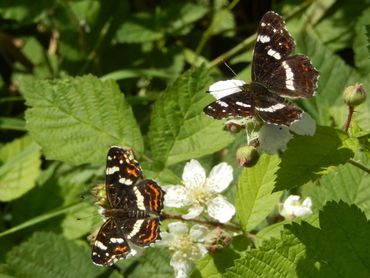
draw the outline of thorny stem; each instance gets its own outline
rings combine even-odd
[[[240,228],[234,225],[228,224],[224,224],[216,222],[203,220],[194,218],[195,219],[185,219],[180,215],[176,215],[164,213],[162,213],[161,218],[161,220],[174,219],[184,221],[190,221],[198,223],[206,226],[219,227],[225,230],[227,230],[239,233],[244,233]]]
[[[354,111],[354,107],[352,106],[347,106],[349,107],[347,119],[344,129],[345,132],[348,132],[348,128],[349,129],[352,118]]]

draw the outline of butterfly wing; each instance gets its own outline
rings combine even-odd
[[[269,11],[262,18],[257,33],[257,38],[254,50],[252,64],[252,81],[263,83],[264,80],[271,78],[270,74],[281,65],[281,64],[292,52],[294,50],[295,44],[294,40],[286,29],[284,19],[275,12]]]
[[[257,116],[263,120],[264,122],[272,124],[290,126],[294,122],[300,119],[302,113],[301,109],[287,102],[281,97],[275,94],[270,92],[265,88],[265,93],[260,93],[255,95],[255,108]]]
[[[129,240],[136,245],[143,247],[147,246],[159,239],[160,239],[159,218],[148,218],[136,219],[130,218],[125,221],[122,228],[128,240]]]
[[[210,104],[206,106],[203,110],[206,114],[216,119],[221,119],[229,117],[243,117],[254,116],[254,111],[252,103],[253,99],[253,94],[248,93],[240,86],[240,92],[234,93],[217,100]]]
[[[142,177],[142,171],[140,166],[135,159],[131,150],[115,146],[113,146],[109,149],[107,157],[106,176],[106,192],[109,204],[111,208],[120,208],[124,206],[123,201],[125,196],[129,190],[129,187],[136,183],[137,180]]]
[[[126,240],[123,235],[122,230],[113,218],[108,218],[102,226],[99,231],[93,244],[91,256],[93,263],[97,265],[103,266],[107,266],[111,265],[118,260],[126,257],[130,252],[130,248]]]

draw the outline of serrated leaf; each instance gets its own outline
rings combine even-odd
[[[367,48],[368,44],[368,39],[366,33],[366,25],[370,25],[370,8],[366,8],[362,13],[362,16],[358,20],[355,27],[356,35],[355,39],[353,43],[353,49],[355,53],[355,58],[356,66],[360,73],[364,75],[368,75],[370,71],[370,56]]]
[[[348,136],[343,132],[327,127],[318,126],[314,136],[305,136],[295,135],[294,139],[289,142],[287,150],[282,155],[282,159],[280,164],[280,168],[277,172],[276,186],[275,191],[297,187],[311,180],[315,180],[320,177],[320,175],[326,172],[329,167],[337,166],[346,162],[353,156],[353,151],[346,147],[346,140],[348,140]]]
[[[280,240],[276,239],[272,239],[266,242],[261,248],[247,251],[244,256],[234,261],[234,266],[228,269],[223,277],[233,278],[256,277],[297,277],[295,274],[295,270],[297,263],[305,256],[305,247],[300,243],[298,239],[285,231],[281,236]]]
[[[249,244],[245,236],[238,236],[233,238],[232,244],[224,249],[211,254],[210,253],[197,262],[196,267],[191,276],[193,278],[203,277],[212,278],[221,278],[223,274],[227,268],[232,266],[234,260],[240,258],[240,254],[245,251]]]
[[[21,196],[30,190],[35,186],[37,178],[40,172],[41,159],[40,148],[30,137],[23,137],[23,138],[15,140],[10,143],[3,145],[0,149],[0,201],[11,201]]]
[[[160,96],[156,102],[152,116],[152,120],[148,136],[150,141],[153,159],[161,162],[166,166],[190,159],[213,153],[218,150],[226,146],[232,142],[233,137],[226,132],[222,130],[223,125],[220,121],[216,121],[204,115],[202,109],[210,102],[210,96],[206,94],[207,86],[210,82],[209,76],[205,67],[201,67],[194,70],[190,70],[183,75]]]
[[[253,167],[244,169],[239,180],[236,199],[236,212],[242,228],[245,232],[248,232],[254,228],[263,221],[266,217],[271,212],[278,202],[281,193],[272,193],[275,184],[276,172],[278,169],[279,160],[278,156],[274,156],[262,155],[259,159],[257,164]]]
[[[326,175],[323,176],[319,181],[319,185],[312,185],[305,187],[303,192],[305,196],[310,196],[316,210],[322,209],[323,206],[329,201],[338,201],[342,200],[349,204],[354,204],[363,210],[366,215],[370,218],[370,175],[364,171],[351,164],[344,165],[341,165],[334,169]],[[365,165],[369,165],[369,160],[365,155],[362,163]]]
[[[51,81],[43,80],[36,81],[28,80],[21,81],[21,88],[29,107],[26,112],[27,128],[32,136],[41,146],[48,159],[54,159],[64,161],[71,164],[102,163],[105,159],[107,149],[114,144],[133,148],[140,153],[143,149],[143,144],[141,134],[130,107],[121,93],[116,83],[110,80],[102,81],[90,75],[82,77],[60,79]]]
[[[306,258],[300,262],[298,272],[299,277],[370,277],[370,243],[368,239],[370,236],[370,223],[360,209],[354,205],[350,206],[341,201],[340,203],[329,202],[320,213],[320,228],[316,228],[302,221],[302,225],[294,224],[287,228],[306,246],[307,254]]]
[[[357,207],[348,205],[342,202],[338,203],[330,202],[319,215],[321,227],[317,228],[304,221],[287,225],[280,238],[267,241],[258,249],[247,251],[244,256],[235,261],[235,265],[227,270],[225,277],[239,278],[244,277],[298,277],[302,278],[309,277],[368,277],[370,273],[370,244],[368,240],[370,236],[370,225],[365,216]]]
[[[8,267],[16,277],[36,277],[40,278],[59,277],[97,277],[103,273],[104,269],[93,265],[90,258],[90,248],[85,244],[76,244],[75,242],[67,240],[63,237],[52,233],[39,232],[32,235],[32,237],[18,246],[13,248],[7,255],[7,263]]]

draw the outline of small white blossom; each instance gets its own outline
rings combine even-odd
[[[197,217],[206,209],[208,213],[208,215],[222,223],[226,223],[232,218],[235,213],[235,208],[226,198],[219,194],[227,188],[233,179],[233,170],[231,166],[224,162],[214,166],[207,179],[205,170],[197,160],[192,160],[185,165],[182,177],[182,185],[171,185],[163,188],[166,192],[165,199],[165,205],[169,207],[174,207],[179,208],[184,207],[188,207],[189,209],[187,214],[182,217],[185,219],[191,219]]]
[[[197,224],[191,227],[190,232],[186,223],[178,222],[173,222],[168,225],[168,232],[162,232],[161,234],[162,240],[156,244],[163,246],[167,246],[173,253],[170,264],[174,269],[176,278],[185,278],[189,276],[195,262],[202,258],[208,252],[204,244],[205,238],[209,231],[205,226]]]
[[[285,201],[280,209],[280,213],[284,218],[289,219],[294,219],[294,218],[307,216],[312,214],[312,210],[311,209],[312,205],[312,201],[310,197],[307,197],[302,203],[300,200],[300,196],[294,195],[290,195]]]

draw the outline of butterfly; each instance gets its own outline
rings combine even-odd
[[[219,81],[210,86],[209,92],[217,98],[217,100],[205,107],[203,111],[208,115],[216,119],[244,117],[256,117],[269,124],[290,126],[294,122],[300,119],[303,111],[298,107],[286,101],[285,97],[295,98],[308,97],[314,96],[317,89],[317,83],[319,76],[319,72],[312,64],[309,58],[303,55],[290,55],[296,46],[294,40],[287,30],[285,23],[282,17],[273,11],[269,11],[261,19],[257,33],[257,38],[253,54],[252,67],[252,81],[249,85],[240,80]]]
[[[142,179],[142,170],[139,164],[135,159],[131,150],[115,146],[112,146],[109,150],[107,155],[105,188],[107,201],[108,204],[104,211],[105,221],[98,232],[96,237],[93,243],[91,257],[94,264],[102,266],[108,266],[120,259],[124,259],[130,254],[136,252],[129,246],[129,241],[137,246],[146,247],[160,238],[159,219],[163,207],[164,197],[164,192],[154,180],[146,179]]]

